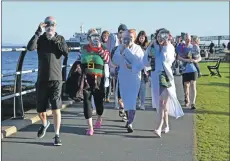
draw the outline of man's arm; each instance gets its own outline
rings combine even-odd
[[[39,36],[35,34],[30,40],[28,43],[27,48],[29,51],[33,51],[33,50],[37,49],[37,44],[39,37]]]
[[[68,56],[69,50],[68,51],[68,46],[63,36],[59,36],[57,40],[56,39],[55,44],[57,44],[58,52],[65,56]]]
[[[35,33],[35,34],[30,40],[27,46],[27,48],[29,51],[33,51],[33,50],[37,49],[37,46],[39,38],[42,33],[42,28],[47,24],[41,23],[40,23],[36,32]]]

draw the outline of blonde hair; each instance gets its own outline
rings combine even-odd
[[[98,34],[97,30],[94,28],[92,28],[88,30],[87,36],[90,36],[92,34]]]
[[[132,34],[134,34],[134,38],[136,39],[136,30],[134,29],[129,29],[128,32]]]
[[[200,44],[200,38],[197,36],[193,36],[192,39],[192,41],[196,43],[196,44]]]

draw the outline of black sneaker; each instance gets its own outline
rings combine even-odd
[[[57,135],[55,135],[54,139],[53,137],[54,141],[54,146],[61,146],[62,144],[62,143],[59,136]]]
[[[132,133],[133,131],[132,124],[129,124],[127,129],[128,133]]]
[[[47,124],[45,128],[42,124],[37,133],[37,137],[42,138],[45,136],[46,132],[46,131],[50,125],[50,123],[51,122],[47,121]]]
[[[195,104],[192,104],[191,107],[192,110],[195,110],[196,109]]]
[[[125,109],[121,108],[119,110],[119,115],[120,117],[124,117],[126,115],[124,110]]]
[[[128,124],[129,126],[128,121],[125,126],[125,128],[128,128]]]

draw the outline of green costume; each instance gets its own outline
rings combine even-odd
[[[97,50],[96,52],[95,47],[92,51],[92,48],[89,47],[89,45],[87,45],[83,46],[83,48],[81,58],[81,64],[84,66],[86,74],[91,74],[97,76],[101,76],[101,78],[104,74],[104,62],[100,55],[99,54]]]

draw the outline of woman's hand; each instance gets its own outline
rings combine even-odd
[[[193,59],[187,59],[187,62],[190,63],[195,63],[195,60]]]
[[[124,52],[125,48],[127,48],[127,45],[122,44],[122,45],[120,52],[122,56],[123,54],[123,50]]]
[[[149,44],[149,46],[152,46],[153,45],[155,40],[152,40]]]

